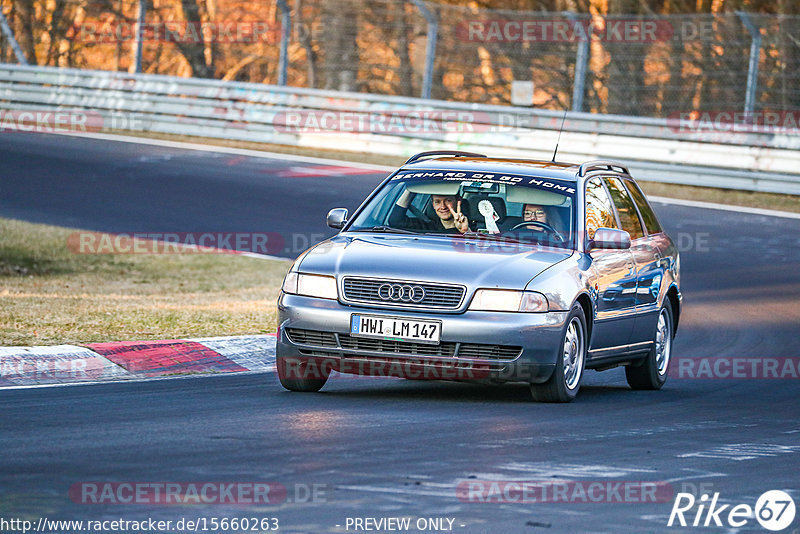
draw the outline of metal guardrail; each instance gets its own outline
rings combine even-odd
[[[165,76],[0,64],[0,110],[77,110],[98,116],[103,129],[177,134],[406,156],[425,150],[456,149],[502,156],[550,159],[562,113],[524,108],[469,104],[411,98]],[[626,164],[637,178],[683,184],[800,194],[800,136],[766,131],[723,131],[686,129],[676,121],[570,112],[566,121],[558,159],[570,162],[611,157]],[[294,128],[290,113],[341,118],[365,114],[371,118],[405,118],[427,116],[427,128],[394,129],[383,127],[352,131]]]

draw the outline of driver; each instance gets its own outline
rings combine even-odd
[[[524,226],[527,223],[540,223],[527,225],[529,229],[546,234],[548,241],[551,237],[558,242],[563,242],[564,238],[553,226],[549,219],[549,208],[545,206],[536,204],[525,204],[523,211],[523,222],[517,224],[515,228]]]
[[[548,219],[547,212],[544,206],[535,204],[525,204],[523,211],[523,221],[528,222],[540,222],[545,224],[549,224]]]

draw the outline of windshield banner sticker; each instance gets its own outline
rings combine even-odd
[[[570,194],[575,194],[575,188],[569,183],[554,180],[530,177],[514,176],[507,175],[475,172],[429,171],[420,171],[416,172],[410,172],[398,173],[392,180],[423,179],[427,179],[451,181],[464,181],[468,182],[472,180],[489,183],[527,186]]]

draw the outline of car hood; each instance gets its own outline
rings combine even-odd
[[[301,272],[341,276],[354,276],[461,284],[471,289],[493,287],[515,289],[524,289],[530,280],[549,267],[570,257],[573,251],[567,249],[538,247],[513,243],[505,243],[456,237],[355,233],[339,234],[309,250],[301,260],[298,268]]]

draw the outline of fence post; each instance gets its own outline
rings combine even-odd
[[[279,55],[278,76],[278,85],[283,86],[287,85],[288,71],[288,49],[291,26],[291,20],[290,9],[285,0],[277,0],[277,5],[281,12],[281,38]]]
[[[143,34],[146,12],[146,0],[139,0],[138,7],[137,24],[135,38],[134,74],[141,73],[142,69]]]
[[[585,91],[585,79],[589,53],[589,45],[590,37],[587,33],[584,38],[579,39],[577,47],[573,86],[572,103],[572,111],[579,112],[583,111],[583,103]],[[577,27],[581,22],[573,12],[565,12],[565,15],[572,21],[574,26]],[[579,32],[575,29],[574,34],[582,35],[589,31],[587,27],[586,32]]]
[[[425,18],[428,24],[426,53],[425,66],[421,94],[421,98],[426,99],[431,99],[431,91],[438,34],[438,21],[436,15],[430,11],[422,0],[412,0],[415,5],[420,11]]]
[[[754,111],[759,64],[760,50],[762,39],[759,29],[752,21],[748,13],[741,11],[737,11],[736,13],[750,34],[751,42],[747,81],[744,108],[745,116],[751,120]]]
[[[8,24],[0,5],[0,29],[8,40],[15,55],[18,62],[23,65],[28,65],[28,61],[16,40],[12,30]]]

